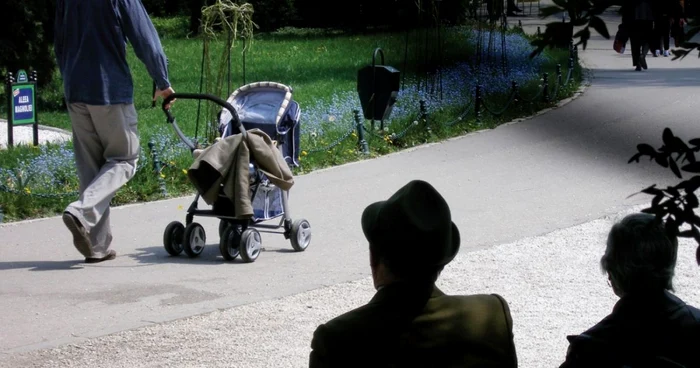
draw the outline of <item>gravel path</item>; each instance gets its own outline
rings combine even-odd
[[[49,129],[41,127],[39,129],[39,143],[44,144],[48,142],[57,142],[71,139],[71,135],[58,130],[59,129]],[[25,144],[33,144],[33,131],[31,125],[23,125],[13,127],[13,141],[14,145]],[[8,139],[8,125],[6,120],[0,120],[0,149],[4,149],[7,147]]]
[[[373,295],[370,278],[359,281],[339,284],[279,299],[274,299],[176,321],[118,333],[52,349],[2,357],[0,367],[126,367],[130,368],[151,367],[308,367],[309,344],[314,329],[319,324],[343,312],[366,303]],[[438,284],[446,293],[500,293],[510,302],[515,325],[514,330],[520,367],[555,367],[563,360],[567,345],[565,335],[579,333],[608,314],[616,300],[598,266],[607,233],[613,221],[625,214],[619,214],[613,218],[604,218],[544,235],[465,254],[461,254],[447,267]],[[682,239],[675,283],[678,295],[690,304],[700,305],[700,270],[694,260],[695,243]]]

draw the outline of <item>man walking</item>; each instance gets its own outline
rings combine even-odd
[[[54,51],[63,80],[65,99],[71,121],[76,164],[80,185],[79,198],[65,209],[62,219],[72,234],[74,245],[89,264],[114,259],[117,253],[110,249],[112,238],[110,223],[110,202],[118,190],[132,178],[135,173],[140,150],[137,128],[137,114],[133,102],[133,81],[126,57],[126,40],[130,42],[140,60],[144,63],[158,90],[153,98],[161,97],[165,98],[174,92],[169,83],[165,56],[156,31],[140,0],[56,0]]]

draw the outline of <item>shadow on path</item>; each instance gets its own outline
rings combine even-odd
[[[226,261],[221,255],[218,243],[211,243],[206,245],[201,254],[197,257],[191,258],[184,252],[177,256],[172,256],[165,250],[163,246],[153,246],[141,248],[137,248],[135,253],[125,255],[144,266],[158,264],[176,264],[200,266],[201,265],[244,264],[239,255],[232,261]],[[258,257],[264,257],[264,253],[299,253],[292,249],[264,246],[260,256]]]
[[[83,268],[84,260],[71,260],[69,261],[24,261],[14,262],[10,261],[4,262],[0,262],[0,271],[20,269],[27,269],[30,271],[47,271],[70,270],[77,270]]]

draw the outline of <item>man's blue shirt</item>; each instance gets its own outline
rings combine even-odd
[[[157,32],[140,0],[57,0],[56,7],[54,48],[58,65],[63,79],[65,96],[67,103],[80,102],[95,105],[103,105],[133,103],[133,82],[126,55],[126,42],[131,43],[137,56],[145,65],[150,75],[156,82],[157,89],[169,88],[166,60]]]

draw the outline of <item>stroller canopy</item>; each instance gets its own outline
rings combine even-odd
[[[280,134],[284,134],[288,129],[280,126],[292,104],[292,89],[282,84],[274,82],[255,82],[241,87],[234,91],[227,100],[237,111],[240,121],[246,123],[251,123],[255,125],[274,125]],[[231,114],[227,109],[223,109],[219,118],[219,130],[224,132],[224,128],[233,120]]]
[[[292,88],[276,82],[257,82],[240,87],[231,94],[227,101],[234,107],[243,126],[247,129],[259,129],[274,139],[279,139],[282,146],[282,154],[290,166],[299,166],[300,144],[300,134],[299,123],[301,112],[298,103],[292,100]],[[238,126],[233,126],[231,113],[227,109],[223,109],[219,117],[219,131],[224,138],[230,135],[239,133]]]

